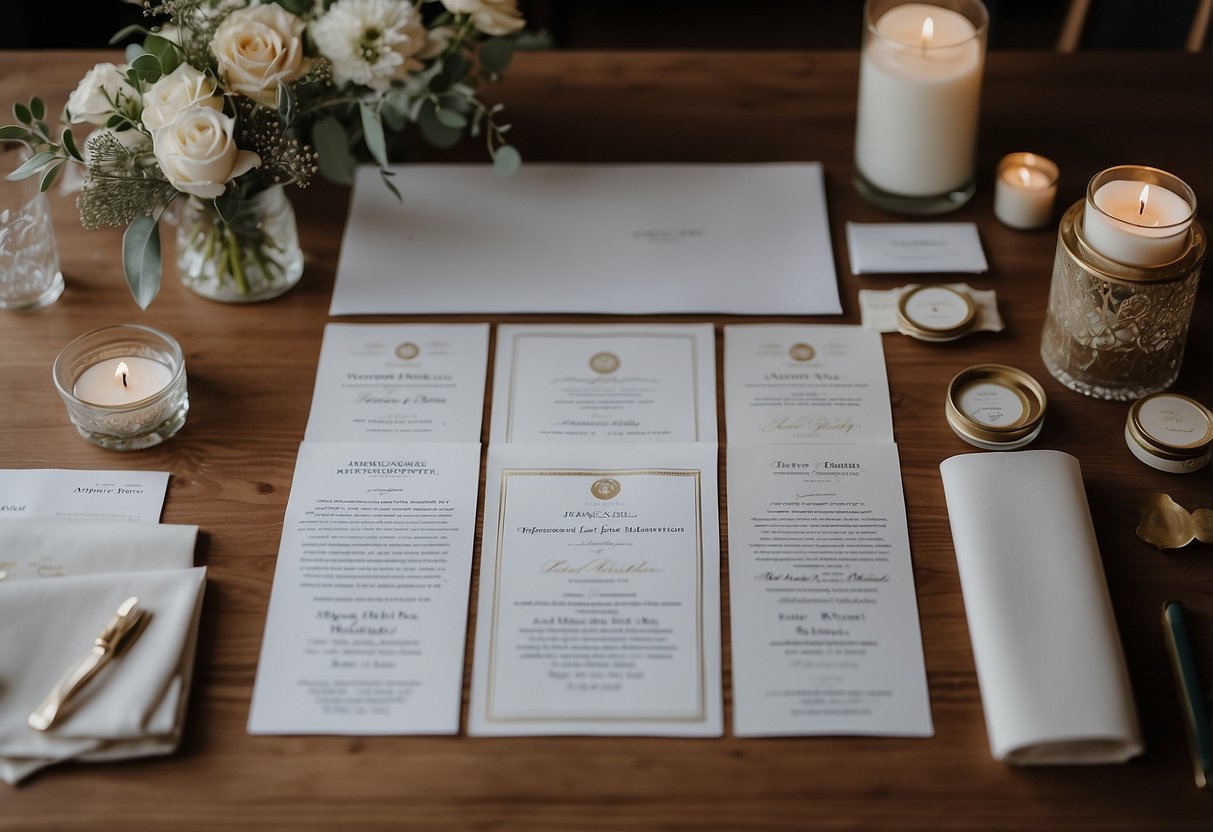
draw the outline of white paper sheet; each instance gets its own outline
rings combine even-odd
[[[416,441],[479,442],[488,350],[488,324],[341,324],[329,323],[325,329],[305,439],[312,441]]]
[[[815,443],[893,442],[892,418],[881,336],[853,326],[738,325],[725,327],[725,402],[727,435],[730,446]]]
[[[932,728],[897,450],[892,444],[783,446],[768,448],[728,448],[728,508],[735,735],[746,736],[874,734],[900,736],[931,736]]]
[[[578,447],[509,445],[490,449],[469,732],[478,735],[646,735],[717,736],[722,733],[720,659],[719,554],[715,445]]]
[[[673,325],[623,324],[619,325],[549,326],[502,325],[498,328],[491,436],[492,443],[533,442],[595,443],[716,442],[714,329],[711,324]]]
[[[66,518],[100,520],[121,520],[154,524],[159,522],[169,478],[168,472],[134,471],[106,471],[51,469],[0,469],[0,519],[27,518]]]
[[[1060,451],[1040,450],[962,455],[943,461],[941,470],[991,750],[995,759],[1018,764],[1081,764],[1123,762],[1144,750],[1078,461]]]
[[[409,165],[393,168],[402,199],[398,201],[384,186],[375,168],[358,170],[329,314],[576,312],[635,314],[689,312],[752,314],[841,314],[820,163],[680,165],[567,165],[527,163],[513,178],[498,178],[487,165]]]
[[[458,732],[468,597],[479,474],[479,444],[304,443],[300,448],[286,514],[249,721],[250,734],[386,734]]]

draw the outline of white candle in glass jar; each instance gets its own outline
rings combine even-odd
[[[1159,184],[1135,179],[1116,179],[1099,185],[1088,196],[1084,211],[1083,235],[1089,245],[1105,257],[1133,266],[1156,266],[1174,261],[1184,254],[1188,243],[1188,232],[1196,207],[1179,194]]]
[[[1056,164],[1049,160],[1031,153],[1015,153],[1006,155],[999,165],[995,184],[994,213],[999,220],[1010,227],[1020,229],[1038,228],[1048,223],[1052,217],[1053,207],[1056,195],[1059,170]]]
[[[887,10],[871,27],[861,58],[855,161],[861,175],[871,184],[890,193],[908,196],[933,196],[964,188],[973,175],[984,48],[983,39],[972,22],[961,13],[925,3],[909,3]]]
[[[102,360],[85,369],[74,385],[73,394],[82,401],[101,406],[118,406],[134,403],[155,395],[169,385],[173,377],[172,369],[158,361],[138,356],[121,356]]]

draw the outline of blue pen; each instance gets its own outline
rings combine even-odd
[[[1209,788],[1213,769],[1213,730],[1196,670],[1194,658],[1185,623],[1183,606],[1178,602],[1170,601],[1164,604],[1162,617],[1165,637],[1183,707],[1185,722],[1195,773],[1196,784],[1200,788]]]

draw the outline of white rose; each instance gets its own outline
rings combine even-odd
[[[180,191],[202,198],[212,199],[224,193],[228,181],[261,164],[260,158],[256,153],[238,149],[233,138],[235,119],[209,107],[196,105],[179,111],[170,123],[153,135],[154,154],[169,182]]]
[[[197,105],[222,110],[222,98],[218,95],[215,81],[188,64],[182,63],[171,73],[160,78],[144,93],[142,119],[144,127],[153,132],[169,124],[179,111],[191,106]]]
[[[278,88],[281,84],[299,77],[305,71],[302,39],[305,23],[278,4],[270,4],[238,9],[230,13],[219,26],[210,44],[211,51],[216,55],[220,75],[232,90],[268,106],[276,104]]]
[[[116,112],[115,105],[121,106],[121,100],[131,97],[125,74],[126,66],[117,66],[111,63],[99,63],[89,70],[69,97],[67,107],[71,122],[76,124],[87,123],[102,126]]]
[[[517,6],[517,0],[442,0],[442,4],[452,13],[469,15],[475,28],[489,35],[500,36],[516,32],[524,27],[525,22]]]

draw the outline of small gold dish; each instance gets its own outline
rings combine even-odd
[[[1213,413],[1203,404],[1183,395],[1163,392],[1150,395],[1138,400],[1131,406],[1126,420],[1125,439],[1130,450],[1138,459],[1156,469],[1173,473],[1191,473],[1202,469],[1208,465],[1213,457]]]
[[[1195,541],[1213,544],[1213,510],[1200,508],[1190,513],[1166,494],[1152,494],[1139,506],[1139,524],[1136,533],[1141,540],[1160,549],[1180,549]]]
[[[897,310],[897,320],[899,331],[916,339],[931,342],[943,342],[958,339],[973,329],[977,320],[977,309],[969,295],[946,286],[936,285],[923,285],[904,293],[899,300]]]
[[[1018,368],[997,364],[984,364],[970,367],[957,374],[950,382],[947,391],[945,412],[950,427],[963,440],[977,447],[989,450],[1015,450],[1032,442],[1042,430],[1047,406],[1047,398],[1042,386],[1031,376]]]

